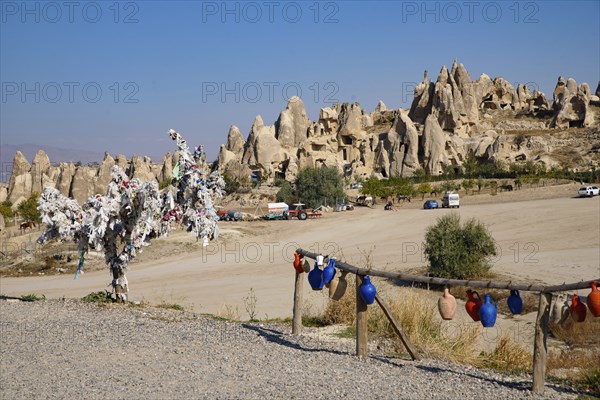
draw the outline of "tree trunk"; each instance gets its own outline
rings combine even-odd
[[[125,274],[122,270],[118,269],[112,269],[113,279],[112,284],[113,290],[115,294],[115,298],[117,302],[122,302],[124,303],[128,301],[128,283]]]

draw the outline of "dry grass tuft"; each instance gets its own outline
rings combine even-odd
[[[550,323],[550,330],[553,336],[557,339],[564,342],[568,346],[589,348],[594,347],[600,348],[600,318],[594,318],[588,311],[588,315],[585,321],[581,323],[574,322],[570,317],[562,324]]]
[[[566,349],[562,350],[550,350],[548,354],[547,364],[547,368],[550,373],[554,370],[562,370],[577,369],[581,368],[590,369],[600,368],[600,350],[580,349]]]
[[[386,294],[386,300],[395,318],[412,342],[423,355],[455,361],[476,363],[475,343],[478,336],[481,332],[481,327],[470,326],[449,332],[445,329],[443,321],[437,318],[437,303],[421,290],[408,288],[401,288],[394,291],[393,298]],[[355,298],[355,285],[349,283],[346,293],[337,303],[330,300],[324,314],[323,319],[333,324],[343,324],[355,326],[356,311]],[[368,330],[373,337],[383,337],[392,339],[395,351],[403,354],[404,348],[400,340],[396,335],[391,325],[379,307],[375,306],[369,308]]]
[[[520,371],[529,370],[532,368],[533,360],[532,355],[529,351],[519,344],[514,342],[506,333],[500,339],[494,350],[490,353],[487,353],[482,356],[482,366],[502,371]]]

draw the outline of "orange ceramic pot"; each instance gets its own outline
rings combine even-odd
[[[571,316],[575,322],[584,322],[586,317],[587,311],[585,304],[581,302],[578,295],[574,294],[572,298],[572,304],[571,302],[570,312]]]
[[[447,320],[452,320],[455,314],[456,309],[457,305],[455,297],[449,293],[448,288],[445,288],[444,293],[438,300],[438,309],[442,319]]]
[[[592,282],[590,286],[591,286],[592,290],[587,297],[587,305],[591,313],[596,317],[600,317],[600,291],[598,290],[598,286],[600,282]]]
[[[470,317],[475,321],[480,321],[479,313],[479,309],[482,305],[482,301],[479,295],[476,291],[467,290],[466,292],[469,298],[465,305],[466,310]]]

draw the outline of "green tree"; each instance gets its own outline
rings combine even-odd
[[[297,177],[296,184],[297,192],[300,202],[304,203],[309,207],[317,207],[324,204],[335,204],[335,202],[345,198],[343,179],[341,175],[335,167],[329,167],[313,168],[309,167],[301,170]]]
[[[490,190],[491,188],[491,193],[492,195],[496,195],[497,193],[498,184],[497,181],[491,181],[490,183],[489,181]]]
[[[417,192],[422,195],[422,201],[424,198],[424,196],[432,192],[434,190],[433,189],[430,183],[424,182],[422,183],[420,183],[417,188]]]
[[[475,182],[471,179],[466,179],[462,181],[462,186],[465,190],[468,195],[469,190],[472,190],[475,185]]]
[[[439,218],[434,225],[427,228],[425,236],[425,246],[424,250],[429,260],[428,271],[437,277],[453,279],[470,279],[484,276],[491,268],[489,258],[496,255],[495,243],[490,233],[484,225],[475,219],[468,220],[465,224],[461,224],[460,217],[457,213],[452,213]]]
[[[398,177],[394,177],[387,180],[386,185],[391,188],[391,196],[406,196],[410,197],[414,196],[416,192],[411,180],[407,178]]]
[[[239,189],[240,185],[239,181],[233,177],[226,173],[223,176],[226,185],[225,186],[225,191],[228,193],[233,193],[237,191]]]
[[[12,202],[8,200],[6,200],[1,203],[0,204],[0,213],[5,219],[12,218],[13,214],[12,209]]]
[[[482,188],[484,188],[486,183],[481,177],[479,177],[476,182],[477,187],[478,189],[478,193],[480,193]]]
[[[39,193],[32,193],[29,198],[25,201],[19,204],[18,209],[17,207],[17,212],[23,219],[37,223],[41,223],[41,217],[40,213],[37,208],[38,205]]]
[[[474,155],[471,155],[467,156],[462,166],[464,173],[468,178],[472,178],[476,176],[478,174],[479,170],[479,163],[475,156]]]
[[[373,196],[378,197],[382,196],[382,192],[383,184],[380,180],[374,177],[371,177],[363,183],[363,187],[359,190],[361,194]]]
[[[413,180],[418,183],[422,183],[426,181],[427,177],[427,175],[426,171],[422,168],[418,168],[414,171],[413,176]]]
[[[294,204],[297,200],[295,192],[291,184],[287,181],[283,181],[280,185],[280,189],[276,196],[276,202],[284,202],[288,204]]]

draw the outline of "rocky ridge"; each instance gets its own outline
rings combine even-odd
[[[519,84],[515,87],[502,77],[492,79],[484,73],[474,81],[464,66],[455,61],[450,70],[444,65],[435,82],[430,80],[426,70],[422,82],[416,86],[410,109],[388,109],[381,100],[373,112],[367,112],[357,103],[344,103],[322,108],[316,121],[308,120],[303,101],[297,97],[292,97],[274,125],[266,125],[260,115],[256,117],[246,141],[237,126],[231,125],[226,143],[220,147],[218,162],[221,171],[236,177],[254,173],[268,181],[278,178],[293,180],[299,170],[305,167],[327,166],[336,168],[347,176],[411,176],[416,169],[423,168],[431,175],[439,174],[445,166],[459,167],[470,154],[482,161],[519,161],[530,160],[552,166],[562,161],[551,156],[556,144],[552,138],[544,137],[544,133],[554,134],[573,128],[589,128],[600,138],[599,131],[600,84],[593,95],[587,82],[577,85],[574,79],[559,77],[551,102],[537,89],[532,93],[527,85]],[[580,164],[587,165],[600,159],[597,150],[583,156]],[[524,140],[515,141],[515,135],[533,133]]]
[[[172,179],[173,168],[179,158],[177,152],[173,157],[169,152],[165,155],[160,163],[154,163],[149,157],[133,156],[130,160],[120,153],[114,158],[106,152],[103,160],[99,166],[85,166],[72,163],[65,163],[51,164],[48,156],[43,150],[39,150],[30,164],[23,154],[19,150],[15,155],[13,162],[12,174],[7,186],[0,187],[0,201],[9,200],[16,206],[35,192],[40,194],[47,185],[57,188],[63,195],[71,197],[82,203],[89,197],[97,193],[105,194],[107,185],[110,180],[110,170],[113,165],[120,165],[130,177],[139,179],[143,181],[155,180],[159,182]]]

